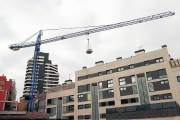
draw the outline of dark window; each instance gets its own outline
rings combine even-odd
[[[83,90],[82,86],[78,86],[78,93],[84,92],[83,91]]]
[[[74,95],[70,95],[72,96],[69,96],[69,101],[74,101]]]
[[[129,69],[133,69],[134,67],[134,65],[129,65]]]
[[[122,99],[121,102],[121,104],[127,104],[128,103],[128,99]]]
[[[154,95],[153,98],[153,100],[160,100],[160,99],[159,95]]]
[[[70,105],[72,106],[69,106],[69,111],[72,112],[74,111],[74,105]]]
[[[88,75],[87,74],[86,79],[89,79],[90,77],[90,75]]]
[[[136,98],[131,98],[130,101],[131,99],[131,103],[136,103],[137,102]]]
[[[113,93],[115,91],[112,89],[106,91],[109,93]]]
[[[67,120],[74,120],[74,116],[69,116],[69,119]]]
[[[51,113],[51,108],[47,108],[47,113]]]
[[[152,80],[152,77],[151,72],[147,72],[146,74],[147,76],[147,80]]]
[[[90,84],[88,84],[87,87],[87,91],[90,91]]]
[[[111,74],[112,72],[112,70],[108,70],[107,69],[106,74]]]
[[[78,105],[78,109],[83,109],[83,105]]]
[[[159,78],[163,78],[167,77],[166,70],[164,69],[160,70],[158,70],[158,72]]]
[[[78,116],[78,119],[83,119],[83,116]]]
[[[102,102],[101,104],[102,108],[104,106],[106,106],[106,102]]]
[[[163,59],[163,58],[159,58],[155,60],[157,64],[158,63],[165,61]]]
[[[168,80],[162,80],[164,81],[160,81],[161,86],[163,84],[168,84],[169,83]]]
[[[172,99],[172,97],[171,93],[167,94],[163,94],[163,99]]]
[[[180,82],[180,76],[178,76],[177,79],[178,82]]]
[[[78,77],[78,81],[83,80],[82,77]]]
[[[149,65],[149,63],[150,62],[146,61],[144,63],[145,67],[147,65]]]
[[[115,102],[113,101],[108,101],[108,105],[110,106],[115,105]]]
[[[90,108],[90,104],[85,104],[85,108]]]
[[[119,71],[123,71],[125,69],[122,67],[118,67],[120,68],[117,68],[118,73]]]
[[[98,76],[102,76],[102,73],[100,72],[99,71]]]
[[[85,119],[90,119],[90,115],[85,115]]]
[[[102,114],[102,118],[106,118],[106,114]]]
[[[48,105],[52,104],[52,99],[48,99],[47,104]]]

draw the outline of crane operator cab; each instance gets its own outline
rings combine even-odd
[[[93,52],[91,47],[89,43],[89,38],[87,39],[88,41],[86,53],[88,54],[91,54]]]

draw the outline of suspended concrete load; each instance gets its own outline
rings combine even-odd
[[[93,52],[91,47],[89,43],[89,39],[86,40],[88,40],[87,49],[86,53],[89,54],[91,54]]]

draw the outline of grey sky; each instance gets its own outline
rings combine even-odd
[[[60,83],[62,83],[69,78],[69,74],[72,74],[71,79],[75,82],[75,71],[81,70],[83,66],[91,67],[95,66],[95,62],[102,60],[107,63],[115,61],[117,57],[127,58],[128,57],[134,56],[134,51],[138,50],[140,46],[148,52],[160,49],[162,45],[167,45],[169,53],[173,58],[179,58],[180,43],[179,39],[180,23],[179,25],[180,17],[180,1],[178,0],[136,0],[63,0],[0,0],[0,54],[0,76],[4,73],[7,77],[7,79],[15,79],[17,86],[17,99],[22,96],[24,84],[27,62],[27,60],[33,56],[34,47],[24,48],[14,52],[7,47],[11,44],[20,43],[33,34],[42,29],[50,29],[88,26],[112,24],[129,20],[169,11],[175,12],[175,15],[170,17],[165,18],[140,24],[133,25],[121,28],[110,30],[89,35],[90,44],[94,52],[90,55],[86,54],[87,40],[87,36],[82,36],[52,43],[45,44],[41,46],[41,52],[47,52],[53,64],[57,64],[58,66],[60,77]],[[87,29],[76,29],[74,30],[48,31],[43,32],[42,40],[46,39]],[[31,40],[35,41],[37,36]]]

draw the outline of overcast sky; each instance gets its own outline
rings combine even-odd
[[[59,79],[59,83],[62,83],[69,78],[69,74],[72,74],[70,78],[75,82],[75,71],[82,70],[83,65],[89,68],[95,66],[95,62],[102,60],[106,63],[115,61],[117,57],[127,58],[135,55],[134,51],[138,50],[141,45],[143,50],[144,48],[146,53],[149,52],[160,49],[162,45],[167,45],[168,51],[173,59],[180,58],[180,53],[179,55],[180,47],[180,0],[102,0],[0,0],[0,55],[0,75],[4,74],[9,79],[15,79],[17,87],[17,100],[23,93],[24,83],[27,64],[27,60],[33,56],[34,51],[34,47],[23,48],[18,51],[12,51],[7,47],[11,44],[20,43],[38,31],[44,29],[48,29],[67,28],[102,25],[106,25],[135,19],[161,13],[169,11],[175,12],[174,16],[147,22],[110,30],[89,35],[90,44],[93,50],[91,55],[86,54],[87,40],[87,36],[82,36],[78,37],[41,45],[41,52],[49,53],[49,59],[52,60],[52,64],[58,64],[58,71],[60,75]],[[87,29],[75,29],[73,30],[47,31],[43,32],[42,40],[75,32]],[[37,37],[36,35],[31,41],[35,41]]]

